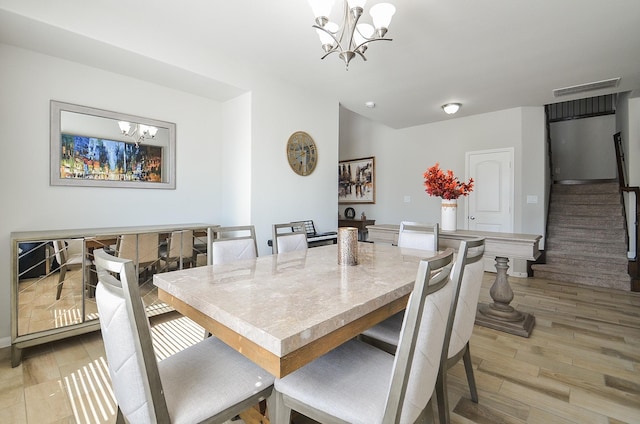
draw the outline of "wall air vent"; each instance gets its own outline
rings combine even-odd
[[[614,78],[600,81],[587,83],[573,86],[556,89],[553,90],[554,97],[556,97],[600,89],[617,87],[620,81],[620,77]]]

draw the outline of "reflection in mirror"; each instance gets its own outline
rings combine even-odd
[[[60,239],[56,240],[38,240],[18,243],[18,285],[17,289],[18,299],[18,335],[24,335],[68,326],[97,318],[97,309],[83,305],[83,289],[86,283],[83,244],[83,239]]]
[[[93,260],[93,252],[97,249],[104,249],[115,256],[134,260],[138,271],[141,296],[150,317],[173,310],[157,298],[157,289],[153,284],[154,273],[206,265],[207,228],[133,234],[102,234],[98,237],[50,238],[35,238],[15,241],[17,254],[16,274],[16,305],[17,315],[13,318],[17,325],[17,337],[73,326],[98,319],[95,293],[98,279]],[[152,244],[142,245],[147,238],[153,240]]]
[[[85,186],[149,188],[175,188],[175,124],[168,122],[54,101],[51,101],[51,184]]]

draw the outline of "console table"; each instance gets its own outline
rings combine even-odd
[[[540,255],[539,246],[541,235],[458,230],[439,233],[439,248],[457,248],[460,241],[481,237],[485,237],[485,251],[484,256],[495,258],[496,278],[489,292],[494,303],[488,304],[479,304],[475,324],[529,338],[535,324],[535,319],[532,314],[521,312],[509,305],[513,298],[513,292],[509,284],[507,274],[509,258],[532,261],[537,259]],[[386,243],[397,244],[399,229],[399,225],[385,225],[368,226],[371,241],[375,243]]]
[[[127,227],[12,232],[10,237],[12,253],[11,265],[11,362],[14,367],[21,363],[22,349],[100,329],[97,308],[93,295],[98,279],[92,262],[93,250],[99,248],[109,248],[127,235],[141,235],[147,233],[158,233],[158,245],[154,247],[158,259],[154,263],[157,272],[162,268],[169,268],[168,242],[173,232],[189,230],[193,233],[193,255],[202,257],[207,254],[207,229],[215,225],[201,223],[189,224],[155,225]],[[150,278],[140,282],[148,316],[155,315],[171,311],[170,307],[157,300],[156,290]],[[62,253],[55,253],[55,244],[64,245],[65,257],[73,253],[81,258],[72,271],[71,263],[65,264]],[[135,237],[136,258],[138,253],[138,241]],[[183,267],[181,254],[177,267]],[[58,255],[63,262],[58,264]],[[206,264],[206,260],[201,260],[201,264]]]
[[[354,227],[358,229],[358,241],[367,241],[368,235],[367,227],[375,225],[375,220],[365,219],[344,219],[340,218],[342,219],[338,219],[338,227]]]

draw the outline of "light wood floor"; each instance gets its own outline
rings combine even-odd
[[[517,423],[543,424],[556,423],[597,424],[640,423],[640,294],[594,288],[533,278],[526,279],[510,278],[515,297],[512,306],[535,315],[536,325],[530,338],[523,338],[476,326],[471,342],[471,350],[480,400],[479,405],[470,402],[461,362],[450,370],[449,387],[452,423],[482,424]],[[100,334],[94,333],[25,350],[25,359],[19,367],[11,368],[9,362],[9,348],[0,349],[0,423],[115,423],[115,409]],[[152,319],[157,357],[162,358],[202,338],[201,329],[176,313]],[[488,294],[494,275],[486,273],[480,301],[491,301]],[[296,424],[310,422],[302,417],[297,417]]]

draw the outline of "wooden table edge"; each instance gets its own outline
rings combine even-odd
[[[158,288],[158,298],[170,305],[177,311],[203,327],[227,344],[279,379],[287,375],[358,335],[363,331],[391,316],[405,309],[408,301],[409,293],[383,306],[284,356],[280,357],[241,335],[162,289]]]

